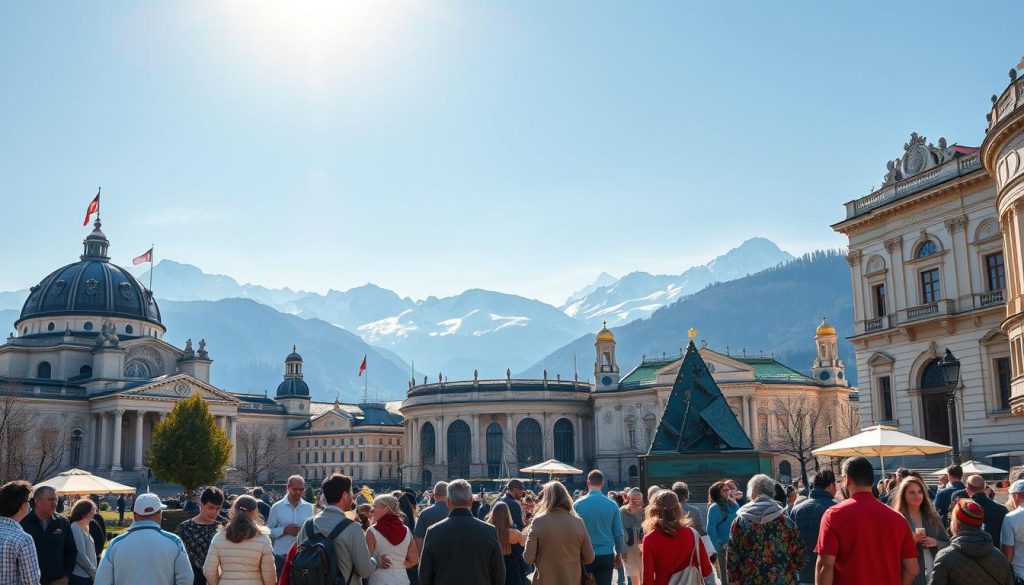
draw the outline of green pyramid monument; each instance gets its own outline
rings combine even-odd
[[[724,450],[753,449],[753,445],[718,387],[699,352],[691,339],[680,367],[659,426],[649,452],[660,453],[718,452]]]
[[[772,475],[773,462],[771,454],[755,450],[751,441],[735,416],[692,340],[697,333],[691,329],[691,338],[649,452],[639,457],[641,488],[645,490],[653,484],[668,488],[676,481],[685,481],[696,498],[702,498],[711,484],[722,479],[731,478],[743,485],[755,474],[762,473]]]

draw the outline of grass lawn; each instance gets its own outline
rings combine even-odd
[[[111,537],[116,536],[128,528],[131,522],[131,516],[129,512],[125,514],[125,526],[118,526],[118,513],[115,511],[108,511],[106,512],[100,512],[106,524],[106,530]]]

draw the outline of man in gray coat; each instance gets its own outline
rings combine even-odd
[[[472,488],[468,482],[460,479],[448,484],[448,505],[451,510],[448,518],[432,526],[427,530],[419,567],[420,585],[505,585],[505,567],[501,550],[494,527],[472,516],[470,509],[472,505]]]
[[[357,522],[351,522],[334,540],[335,554],[338,568],[345,583],[354,573],[360,578],[368,578],[379,568],[384,569],[390,567],[391,561],[386,555],[382,555],[379,561],[370,556],[363,531]],[[327,505],[321,513],[307,520],[306,523],[312,522],[315,528],[315,532],[329,535],[338,524],[347,519],[344,512],[351,509],[354,498],[351,477],[336,473],[324,479],[322,483],[322,492]],[[304,524],[297,537],[298,544],[302,545],[308,537]]]

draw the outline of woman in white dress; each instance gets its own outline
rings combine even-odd
[[[410,585],[406,569],[418,565],[418,551],[411,532],[403,522],[397,498],[389,494],[385,494],[375,497],[372,509],[372,518],[374,523],[365,533],[369,553],[376,556],[387,555],[392,565],[386,569],[379,569],[369,578],[369,585]],[[404,563],[399,564],[398,559],[404,559]]]

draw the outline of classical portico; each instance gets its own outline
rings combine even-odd
[[[151,446],[154,427],[167,416],[178,400],[198,392],[205,399],[217,425],[225,431],[234,443],[239,400],[233,396],[186,374],[178,374],[92,400],[88,436],[92,439],[86,450],[85,466],[98,471],[116,472],[129,470],[139,472],[146,471],[145,456]]]

